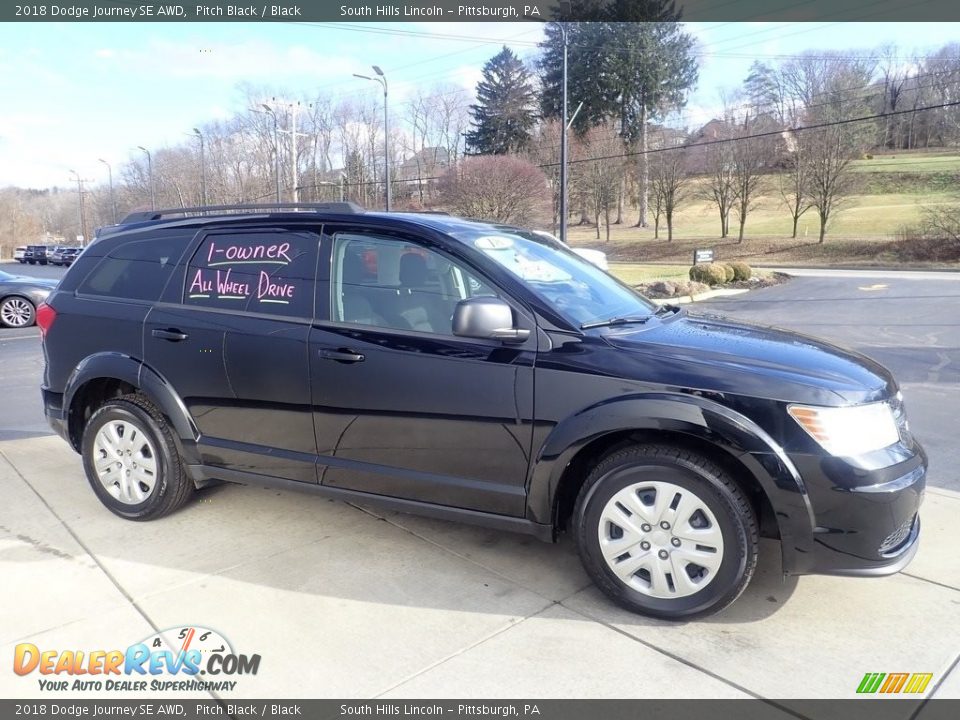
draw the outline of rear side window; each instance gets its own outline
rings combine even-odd
[[[78,290],[82,293],[116,298],[154,301],[158,299],[172,272],[190,240],[189,236],[177,236],[135,241],[126,243],[112,250],[85,279]]]
[[[309,232],[269,231],[212,233],[203,240],[187,267],[183,300],[184,304],[303,318],[313,318],[314,287],[320,236]]]

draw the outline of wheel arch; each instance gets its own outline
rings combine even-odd
[[[119,353],[101,353],[86,358],[79,363],[67,381],[64,396],[64,407],[69,439],[74,449],[79,451],[84,427],[91,414],[107,400],[134,392],[142,395],[159,408],[173,430],[173,435],[186,462],[196,462],[195,442],[200,437],[196,425],[182,401],[164,378],[135,358]]]
[[[757,513],[763,535],[781,537],[785,555],[796,533],[811,533],[815,524],[808,496],[798,472],[776,442],[750,419],[716,402],[699,396],[659,393],[612,400],[589,408],[557,425],[544,443],[536,459],[529,486],[528,507],[533,519],[553,524],[555,533],[564,527],[577,495],[591,468],[603,457],[627,445],[654,442],[677,445],[703,454],[726,470],[745,491]]]

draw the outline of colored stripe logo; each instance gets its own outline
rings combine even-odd
[[[856,691],[859,694],[896,694],[900,693],[909,694],[923,694],[932,678],[932,673],[871,673],[867,672],[863,677]]]

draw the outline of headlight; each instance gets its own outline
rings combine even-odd
[[[797,405],[788,405],[788,412],[809,435],[831,455],[844,457],[855,456],[887,447],[897,442],[900,436],[893,411],[887,401],[862,405],[843,407],[824,407]]]

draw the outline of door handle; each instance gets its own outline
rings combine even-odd
[[[152,335],[154,338],[163,339],[173,342],[179,342],[188,339],[188,334],[187,334],[175,329],[152,329]]]
[[[321,359],[332,360],[343,363],[351,363],[362,362],[366,359],[364,355],[350,350],[344,349],[335,350],[331,349],[319,349],[319,355]]]

